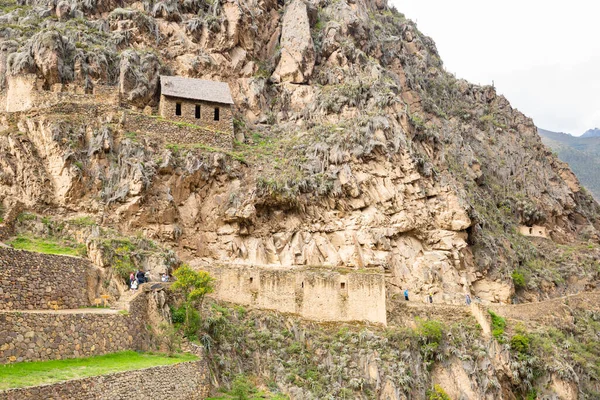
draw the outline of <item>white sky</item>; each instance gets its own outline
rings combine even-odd
[[[494,81],[497,91],[506,96],[513,106],[534,119],[536,125],[547,130],[567,132],[576,135],[581,135],[588,129],[600,126],[600,0],[388,0],[408,18],[416,22],[420,31],[433,38],[447,70],[473,83],[490,84]]]

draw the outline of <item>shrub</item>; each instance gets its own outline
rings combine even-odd
[[[505,319],[499,316],[489,309],[488,311],[491,317],[492,323],[492,333],[495,338],[501,343],[505,342],[503,336],[506,327],[506,323]]]
[[[520,289],[526,288],[526,284],[524,275],[520,271],[514,270],[511,275],[515,288]]]
[[[526,354],[529,352],[530,344],[530,338],[523,334],[516,334],[511,338],[510,345],[512,350],[517,352],[520,354]]]
[[[185,322],[185,309],[186,308],[182,307],[177,308],[171,307],[171,318],[173,323],[176,324],[181,324]]]
[[[450,397],[440,385],[436,384],[432,389],[428,391],[428,400],[451,400]]]

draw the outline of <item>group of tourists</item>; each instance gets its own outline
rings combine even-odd
[[[470,306],[472,302],[470,295],[469,293],[465,294],[465,301],[467,306]],[[427,302],[431,304],[433,303],[433,294],[430,292],[429,292],[426,299],[427,299]],[[403,293],[404,295],[405,301],[409,301],[409,293],[408,289],[405,289]]]
[[[132,272],[130,274],[129,281],[130,285],[130,289],[133,291],[137,290],[140,285],[146,282],[150,282],[150,275],[148,271],[145,272],[138,268],[137,272],[136,273]]]

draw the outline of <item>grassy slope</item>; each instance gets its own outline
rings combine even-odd
[[[50,238],[39,238],[20,235],[8,243],[16,249],[48,254],[75,256],[81,256],[85,255],[85,245],[70,245],[61,241]]]
[[[162,354],[138,353],[131,351],[126,351],[107,355],[85,358],[47,361],[39,362],[26,362],[4,365],[0,365],[0,390],[45,384],[74,379],[108,374],[121,371],[141,369],[157,366],[167,365],[196,360],[195,356],[188,354],[181,354],[170,357]]]

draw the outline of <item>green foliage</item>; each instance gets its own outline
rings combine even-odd
[[[185,322],[185,314],[186,312],[185,307],[174,308],[176,307],[171,306],[171,315],[172,323],[175,324],[181,324]]]
[[[23,250],[47,254],[75,256],[86,256],[87,252],[86,246],[83,244],[79,244],[69,241],[65,241],[53,238],[49,238],[35,237],[23,235],[19,235],[18,237],[7,243],[13,247],[13,248]]]
[[[213,285],[214,279],[206,271],[194,271],[188,266],[184,264],[174,272],[176,280],[171,287],[173,290],[181,292],[185,297],[187,302],[194,304],[202,301],[203,297],[207,294],[212,293],[214,289]]]
[[[174,272],[176,280],[171,287],[174,291],[181,293],[184,297],[183,309],[185,310],[185,317],[183,325],[184,335],[192,340],[198,339],[197,335],[201,325],[201,319],[197,307],[202,301],[205,295],[212,292],[214,289],[213,284],[214,280],[206,271],[194,271],[189,266],[184,264]],[[175,317],[180,319],[181,310],[178,313]]]
[[[525,278],[522,272],[521,272],[517,270],[513,271],[511,275],[515,288],[519,289],[523,289],[526,288],[526,283]]]
[[[512,350],[520,354],[525,354],[529,353],[530,345],[530,338],[524,334],[518,333],[513,336],[510,341],[510,345]]]
[[[231,389],[229,390],[221,389],[220,391],[224,395],[217,397],[212,397],[206,400],[258,400],[262,399],[275,400],[288,400],[288,397],[278,393],[267,393],[256,388],[255,384],[245,375],[237,375],[234,379],[231,385]]]
[[[427,398],[429,400],[451,400],[450,397],[440,385],[436,384],[435,384],[433,388],[428,391]]]
[[[17,220],[18,222],[22,222],[36,220],[37,218],[38,217],[34,214],[26,212],[23,212],[18,215]]]
[[[492,322],[492,334],[498,342],[503,343],[505,339],[504,338],[504,334],[506,326],[506,321],[503,317],[499,316],[489,309],[488,312],[490,314]]]
[[[536,389],[535,388],[531,388],[528,392],[525,399],[528,400],[537,400],[538,398],[538,394]]]
[[[83,227],[88,226],[92,226],[96,225],[96,222],[94,218],[90,216],[81,216],[83,217],[78,217],[67,221],[69,224],[78,226]]]
[[[187,361],[198,360],[196,356],[189,354],[184,354],[173,356],[167,356],[163,354],[141,353],[130,351],[122,352],[85,358],[32,362],[28,362],[0,365],[0,390],[53,383],[65,380],[104,375],[121,371],[135,370],[163,365],[169,365]]]
[[[441,322],[434,320],[423,320],[417,317],[417,325],[416,334],[419,340],[421,353],[425,361],[431,365],[442,341],[443,333],[443,325]]]

